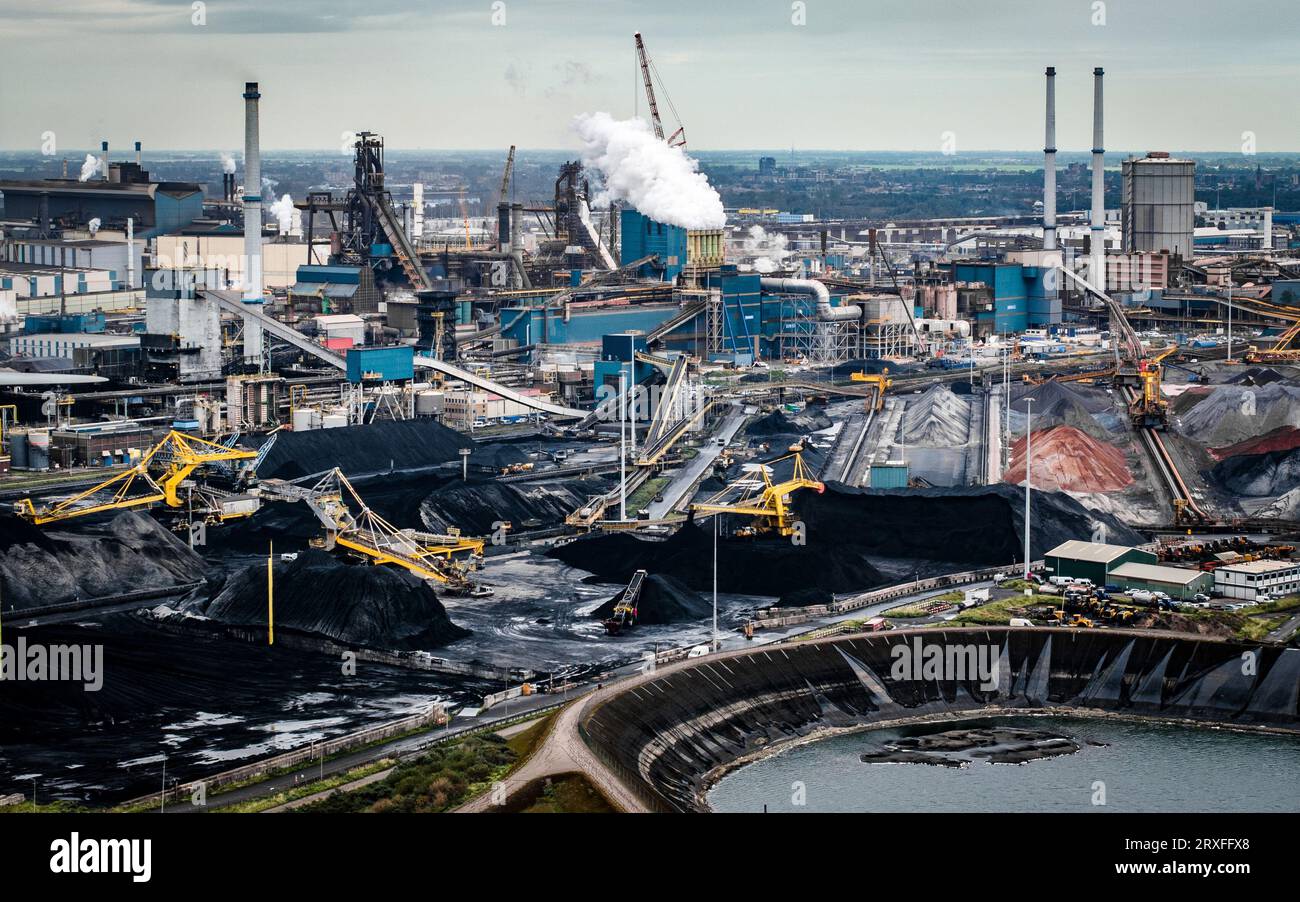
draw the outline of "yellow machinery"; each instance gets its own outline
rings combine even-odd
[[[200,467],[212,463],[255,459],[258,452],[229,447],[172,430],[135,465],[95,486],[62,501],[38,508],[30,497],[15,503],[16,513],[38,525],[42,525],[96,513],[162,503],[174,509],[186,508],[192,499],[181,497],[180,491],[184,482]],[[200,489],[205,501],[204,519],[219,521],[252,514],[247,508],[236,514],[226,514]]]
[[[325,528],[325,536],[312,540],[312,545],[328,551],[341,546],[375,564],[397,565],[422,578],[464,589],[472,587],[466,573],[482,555],[484,547],[483,539],[468,538],[455,533],[439,535],[397,528],[370,509],[341,471],[335,467],[310,488],[269,479],[261,485],[263,495],[278,500],[306,502]]]
[[[884,368],[880,374],[869,374],[864,371],[852,373],[850,377],[850,381],[870,384],[876,388],[876,392],[873,405],[873,409],[878,411],[883,409],[885,391],[892,386],[892,381],[887,377],[888,369]]]
[[[756,518],[753,526],[740,530],[737,535],[750,535],[773,532],[782,536],[790,536],[793,531],[792,520],[789,508],[789,496],[798,489],[811,489],[820,493],[824,491],[824,484],[809,477],[799,452],[769,462],[773,464],[793,458],[794,464],[791,478],[779,483],[773,483],[765,466],[762,470],[762,489],[755,494],[752,489],[746,491],[734,502],[721,502],[721,498],[730,492],[732,487],[725,489],[705,502],[691,505],[691,510],[696,513],[729,514],[744,514]]]
[[[1296,320],[1285,330],[1278,337],[1272,347],[1267,350],[1262,351],[1253,345],[1249,346],[1245,358],[1248,363],[1300,363],[1300,349],[1291,348],[1300,334],[1300,320]]]

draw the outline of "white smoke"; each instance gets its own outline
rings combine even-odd
[[[617,120],[604,111],[576,116],[572,127],[583,142],[583,164],[598,170],[604,176],[604,189],[596,202],[602,205],[612,199],[626,201],[647,217],[659,222],[689,229],[721,229],[725,224],[726,218],[721,198],[698,168],[698,164],[680,149],[656,138],[648,124],[639,119]]]
[[[103,172],[103,167],[100,158],[92,154],[88,153],[81,167],[79,178],[79,182],[84,182],[89,180],[96,175]]]
[[[769,234],[759,225],[753,225],[748,230],[742,244],[743,251],[748,256],[753,257],[753,266],[756,271],[766,274],[780,269],[791,252],[788,248],[788,238],[783,233]]]
[[[222,171],[226,174],[234,174],[236,171],[236,163],[232,155],[226,153],[222,153],[221,156]]]
[[[97,217],[89,220],[87,226],[89,231],[92,236],[96,234],[100,227],[101,223],[101,219]]]
[[[270,215],[277,219],[279,234],[286,235],[290,233],[293,225],[293,218],[296,212],[291,195],[285,193],[279,200],[272,203],[268,208]]]

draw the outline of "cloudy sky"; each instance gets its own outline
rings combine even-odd
[[[62,147],[92,147],[104,136],[118,149],[140,139],[151,149],[241,147],[243,82],[262,84],[262,145],[269,149],[338,148],[341,132],[379,131],[394,148],[572,148],[570,121],[579,112],[644,113],[631,35],[641,30],[694,148],[759,148],[939,150],[945,132],[953,132],[958,150],[1042,148],[1042,68],[1058,67],[1058,147],[1085,151],[1090,145],[1091,69],[1100,64],[1107,70],[1107,147],[1118,150],[1238,150],[1245,130],[1256,134],[1258,152],[1300,151],[1300,116],[1295,116],[1300,2],[1272,0],[771,0],[206,0],[0,0],[0,150],[37,149],[44,131],[54,131]]]

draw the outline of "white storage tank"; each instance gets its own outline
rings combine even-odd
[[[28,464],[30,469],[37,470],[49,470],[50,433],[46,430],[31,430],[28,434]]]
[[[319,427],[320,423],[320,418],[319,411],[313,408],[305,407],[294,408],[292,419],[292,428],[294,432],[311,430]]]

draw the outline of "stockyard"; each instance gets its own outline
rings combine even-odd
[[[1079,209],[1057,211],[1055,69],[1020,73],[1047,104],[1000,111],[1045,125],[1048,152],[1025,156],[1039,187],[1019,214],[912,218],[781,213],[753,207],[711,183],[679,121],[646,38],[628,35],[646,119],[577,110],[563,159],[502,146],[479,180],[387,150],[382,130],[350,133],[344,161],[297,160],[310,186],[295,198],[266,185],[289,177],[290,161],[259,143],[296,102],[289,84],[230,81],[214,114],[243,122],[243,152],[146,157],[106,141],[72,161],[1,172],[0,358],[0,809],[53,811],[765,811],[769,800],[735,781],[823,738],[881,729],[877,745],[852,740],[852,767],[1045,768],[1099,753],[1115,723],[1229,727],[1294,762],[1300,680],[1300,261],[1295,213],[1236,209],[1238,228],[1213,227],[1197,162],[1157,151],[1107,163],[1102,132],[1104,71],[1071,75],[1096,101],[1068,113],[1095,149],[1070,164]],[[764,154],[748,185],[831,181]],[[922,669],[927,642],[956,660],[978,645],[969,674]],[[1062,733],[1020,719],[1059,714]],[[918,655],[915,669],[890,668],[898,650]],[[1232,670],[1244,651],[1259,657],[1251,674]]]

